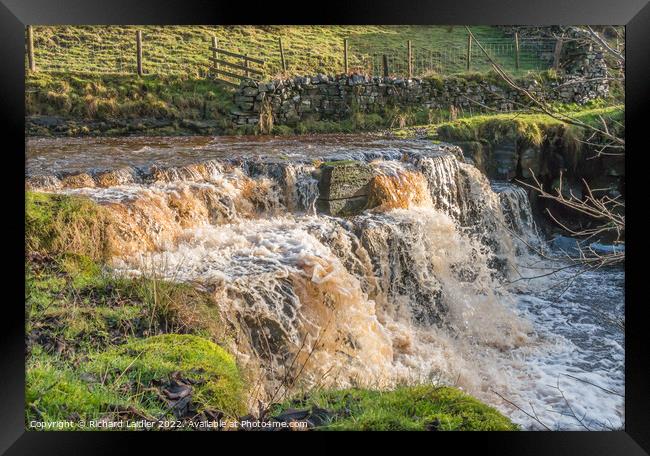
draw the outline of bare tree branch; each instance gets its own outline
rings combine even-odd
[[[612,55],[620,62],[623,63],[625,62],[625,56],[621,53],[612,48],[606,41],[606,40],[599,35],[591,26],[586,26],[589,33],[597,43],[605,49]]]

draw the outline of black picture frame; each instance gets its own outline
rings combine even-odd
[[[626,162],[626,200],[633,209],[628,212],[626,276],[626,363],[625,432],[551,432],[432,434],[419,433],[417,437],[431,441],[422,443],[438,450],[443,442],[457,450],[472,444],[481,444],[480,452],[492,451],[504,454],[637,455],[650,451],[650,407],[649,356],[644,308],[647,304],[642,287],[643,267],[632,267],[644,257],[641,218],[646,192],[641,188],[644,123],[650,92],[650,5],[644,0],[544,0],[540,2],[521,2],[489,0],[401,1],[351,1],[339,3],[297,2],[263,3],[249,0],[241,4],[195,0],[102,1],[98,0],[0,0],[0,43],[1,51],[0,108],[6,133],[2,136],[3,154],[3,206],[11,203],[3,224],[8,232],[3,251],[5,292],[1,296],[0,407],[0,451],[9,454],[115,454],[117,445],[126,445],[145,437],[149,443],[183,446],[187,451],[199,451],[196,433],[192,433],[192,447],[188,447],[188,440],[172,433],[138,434],[83,432],[31,432],[24,429],[24,307],[20,304],[24,296],[24,270],[17,265],[24,260],[24,130],[25,25],[40,24],[401,24],[541,25],[600,24],[626,25],[626,139],[636,151]],[[264,435],[276,436],[283,433],[218,433],[203,433],[211,438],[242,438],[248,443]],[[372,440],[382,441],[387,435],[378,433]],[[411,437],[405,440],[415,450]]]

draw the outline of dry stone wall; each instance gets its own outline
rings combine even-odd
[[[354,112],[368,113],[381,112],[391,108],[411,108],[448,109],[452,106],[457,109],[480,111],[487,109],[507,111],[526,105],[529,101],[524,95],[493,76],[484,79],[476,75],[441,78],[411,79],[372,77],[357,74],[333,76],[321,74],[314,76],[304,76],[266,82],[243,81],[235,95],[235,108],[231,113],[236,125],[257,125],[262,112],[272,113],[275,124],[292,126],[307,120],[340,120],[348,117]],[[588,63],[597,59],[598,55],[594,53],[575,64],[581,71],[558,79],[548,80],[542,83],[532,78],[520,82],[528,89],[552,101],[584,103],[590,100],[608,95],[608,87],[605,81],[587,81],[595,75],[602,76],[606,68]]]

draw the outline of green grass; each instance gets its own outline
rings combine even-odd
[[[102,208],[87,199],[62,195],[27,192],[25,206],[25,239],[27,252],[56,255],[65,253],[83,255],[95,260],[100,260],[106,257],[108,247],[107,234],[108,216]]]
[[[25,285],[27,396],[26,413],[27,423],[32,420],[45,421],[111,418],[122,416],[156,418],[171,417],[173,412],[156,391],[175,373],[192,384],[192,405],[198,413],[204,410],[219,411],[233,417],[243,411],[243,383],[233,357],[216,343],[227,343],[228,337],[216,304],[210,295],[189,285],[164,281],[152,276],[130,278],[117,275],[108,267],[105,245],[111,221],[101,207],[86,198],[27,192],[26,203],[26,244]]]
[[[73,136],[92,134],[110,135],[141,134],[170,135],[193,133],[212,134],[256,133],[254,127],[234,128],[228,115],[232,107],[232,89],[205,77],[211,52],[208,48],[212,36],[216,36],[221,46],[231,50],[266,59],[262,78],[279,76],[278,38],[282,37],[288,63],[288,75],[343,72],[343,39],[348,38],[350,70],[369,71],[368,62],[372,55],[395,52],[405,53],[405,42],[411,40],[416,51],[426,49],[448,49],[455,46],[466,46],[465,27],[417,26],[165,26],[33,26],[37,72],[28,74],[26,81],[26,115],[31,116],[51,116],[76,121],[55,131]],[[340,122],[306,121],[290,128],[278,125],[272,133],[321,133],[362,131],[424,122],[428,119],[416,110],[406,112],[360,114]],[[143,29],[145,77],[135,75],[135,29]],[[472,27],[476,36],[482,39],[506,39],[497,27]],[[51,128],[30,125],[28,133],[33,136],[52,134]],[[441,73],[450,74],[465,71],[454,62],[441,69]],[[490,66],[476,58],[475,72],[486,72]],[[151,122],[137,125],[137,119],[159,119],[167,121],[159,125]],[[198,125],[187,125],[188,121],[202,123]],[[95,125],[103,121],[107,126]]]
[[[125,278],[111,273],[110,269],[82,256],[67,254],[56,257],[43,257],[32,259],[26,263],[26,300],[27,332],[32,334],[28,346],[39,345],[49,352],[56,351],[72,359],[85,352],[123,342],[130,337],[172,332],[199,334],[221,343],[228,339],[216,305],[209,296],[188,285],[158,280],[151,277]]]
[[[78,370],[74,370],[67,364],[59,362],[55,357],[40,352],[31,356],[27,361],[26,380],[26,421],[28,425],[32,420],[50,422],[55,422],[68,420],[73,421],[81,419],[97,419],[104,415],[109,415],[111,408],[125,408],[134,405],[124,395],[99,382],[85,381]],[[79,426],[74,426],[68,430],[78,430]]]
[[[506,137],[524,139],[533,144],[539,144],[542,139],[543,130],[567,124],[544,113],[518,112],[516,113],[484,114],[465,117],[458,120],[417,126],[413,128],[392,130],[397,137],[406,137],[412,135],[415,128],[429,138],[450,141],[485,141],[494,142]],[[622,128],[622,123],[624,119],[624,109],[623,105],[602,106],[600,101],[587,106],[567,105],[559,105],[555,107],[556,111],[586,123],[597,126],[601,125],[601,117],[615,127]]]
[[[163,281],[152,275],[128,278],[115,275],[105,263],[107,256],[106,247],[111,221],[104,209],[87,198],[64,195],[27,192],[26,203],[26,310],[31,324],[56,320],[68,335],[61,342],[79,343],[84,340],[82,333],[87,332],[89,343],[112,327],[111,323],[131,323],[128,328],[121,328],[124,337],[137,333],[145,335],[159,331],[196,332],[217,337],[221,329],[216,307],[208,295],[189,285]],[[54,339],[65,334],[50,334]]]
[[[50,73],[38,72],[26,78],[26,115],[55,116],[71,119],[80,119],[96,121],[108,121],[112,120],[127,121],[131,119],[150,118],[176,120],[188,120],[212,122],[216,128],[225,129],[231,125],[228,114],[232,106],[232,91],[210,80],[179,75],[147,76],[141,78],[133,75],[62,73]]]
[[[212,53],[209,49],[212,35],[218,38],[220,48],[264,59],[267,63],[263,69],[266,77],[280,72],[280,60],[278,38],[282,37],[289,74],[306,74],[318,72],[339,73],[343,68],[343,39],[348,39],[349,61],[350,69],[367,69],[372,55],[395,54],[406,56],[406,42],[411,39],[416,62],[419,52],[442,51],[443,74],[465,71],[464,58],[468,33],[463,26],[374,26],[370,25],[348,26],[306,26],[34,26],[35,59],[38,68],[47,71],[102,72],[135,73],[136,64],[135,30],[143,31],[143,57],[145,74],[182,74],[194,77],[204,77]],[[497,27],[473,26],[472,31],[479,40],[503,40],[511,42]],[[473,63],[475,70],[483,71],[491,66],[476,51]],[[537,62],[527,56],[521,61],[536,66]],[[454,59],[446,55],[450,49],[455,49]],[[515,62],[508,59],[505,63],[512,66]]]
[[[423,385],[411,387],[400,387],[390,391],[379,391],[359,389],[336,390],[317,392],[305,398],[289,401],[274,408],[275,416],[290,408],[319,408],[327,410],[332,417],[330,421],[317,428],[324,430],[336,430],[357,431],[372,430],[376,431],[389,430],[414,431],[431,430],[515,430],[519,428],[496,410],[465,394],[456,388]]]
[[[341,73],[343,65],[343,39],[348,39],[350,71],[376,71],[379,56],[388,53],[397,75],[403,75],[407,40],[411,40],[414,49],[416,73],[442,85],[441,76],[456,78],[463,84],[473,84],[480,80],[502,84],[476,46],[471,71],[467,71],[464,63],[467,33],[463,26],[364,26],[34,26],[37,72],[28,74],[26,81],[26,112],[28,116],[53,116],[69,120],[63,125],[54,127],[28,123],[28,134],[32,136],[55,134],[80,135],[126,135],[134,133],[156,135],[201,134],[259,134],[257,126],[233,127],[228,114],[232,107],[232,89],[207,78],[211,38],[217,37],[222,48],[267,60],[261,77],[266,79],[280,75],[278,38],[282,37],[288,66],[287,76],[318,73]],[[304,121],[292,126],[277,125],[270,130],[274,134],[353,132],[439,123],[449,118],[445,111],[413,108],[373,113],[357,113],[341,121]],[[553,70],[539,70],[547,65],[532,56],[522,55],[522,66],[516,75],[534,77],[543,82],[558,79]],[[473,34],[488,47],[497,41],[512,44],[497,26],[471,26]],[[143,30],[145,77],[135,75],[135,30]],[[512,55],[501,59],[498,48],[493,48],[493,54],[510,73],[514,71]],[[435,70],[425,69],[425,62],[437,60],[443,62]]]
[[[107,382],[114,388],[128,387],[136,382],[142,385],[148,385],[168,379],[176,372],[180,372],[182,377],[190,379],[194,385],[193,399],[199,413],[207,409],[220,411],[231,417],[242,416],[245,412],[243,392],[243,382],[233,356],[217,345],[201,337],[192,335],[164,334],[143,339],[134,339],[127,343],[90,357],[90,361],[85,369],[90,373],[107,376]]]

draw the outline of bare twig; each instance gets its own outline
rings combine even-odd
[[[551,431],[551,429],[538,418],[533,409],[533,414],[530,413],[525,410],[521,407],[509,400],[499,393],[493,390],[491,391],[494,393],[506,402],[519,410],[525,414],[530,418],[534,420],[538,423],[544,428],[549,431]]]

